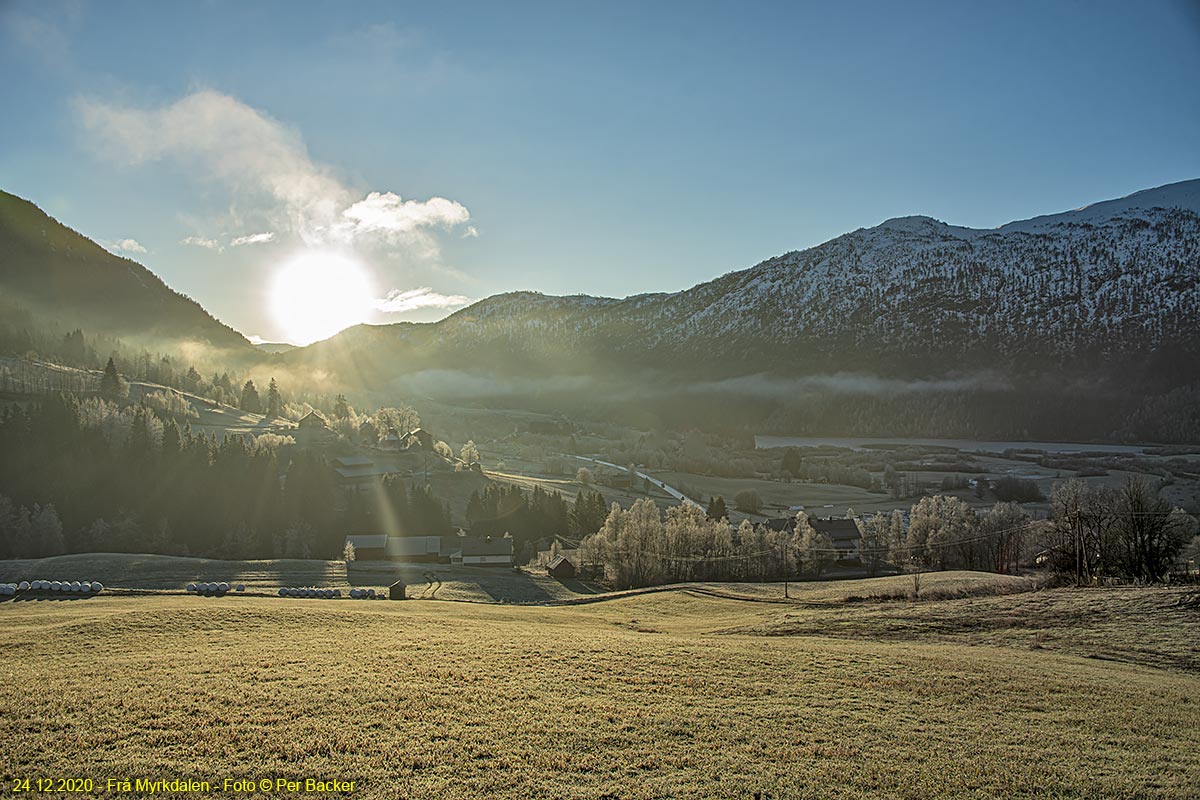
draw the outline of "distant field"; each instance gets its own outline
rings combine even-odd
[[[85,601],[0,603],[0,709],[6,736],[0,762],[2,776],[152,777],[209,780],[219,790],[223,777],[356,780],[355,797],[749,798],[759,791],[775,798],[1195,797],[1200,767],[1200,690],[1194,617],[1181,590],[1042,591],[963,600],[845,604],[826,594],[790,606],[671,591],[565,608],[426,602],[325,602],[258,597],[202,600],[178,596],[103,596]]]

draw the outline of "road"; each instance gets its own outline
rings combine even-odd
[[[635,470],[635,474],[662,490],[680,502],[685,503],[704,509],[704,506],[688,497],[678,490],[666,484],[660,480],[643,472]],[[597,459],[577,455],[573,458],[609,467],[619,470],[625,470],[628,468],[619,465]]]

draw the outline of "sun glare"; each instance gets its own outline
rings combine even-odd
[[[303,345],[327,338],[348,327],[364,321],[371,307],[372,295],[367,273],[359,263],[340,255],[325,253],[305,253],[287,263],[277,272],[270,291],[270,305],[273,316],[290,342]]]

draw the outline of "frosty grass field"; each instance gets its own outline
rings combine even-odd
[[[271,777],[354,780],[354,797],[641,798],[686,797],[1030,797],[1194,798],[1200,791],[1200,658],[1194,597],[1183,590],[1048,590],[1014,593],[998,577],[958,573],[926,586],[927,600],[860,598],[902,593],[902,579],[803,585],[792,603],[778,603],[779,585],[710,587],[632,596],[575,606],[531,606],[431,601],[358,603],[255,596],[217,598],[105,594],[81,600],[7,602],[0,606],[0,716],[7,726],[0,764],[5,781],[29,775],[210,780]]]

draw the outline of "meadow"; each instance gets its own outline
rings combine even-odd
[[[78,601],[25,601],[0,605],[0,715],[6,726],[0,773],[6,782],[23,776],[192,778],[220,786],[224,777],[355,780],[354,797],[635,798],[787,798],[1196,797],[1200,764],[1200,654],[1197,650],[1195,594],[1179,589],[1019,590],[962,572],[922,586],[927,600],[900,599],[902,577],[805,585],[785,604],[779,586],[720,585],[623,597],[583,605],[533,606],[422,601],[365,603],[251,597],[102,596]]]

